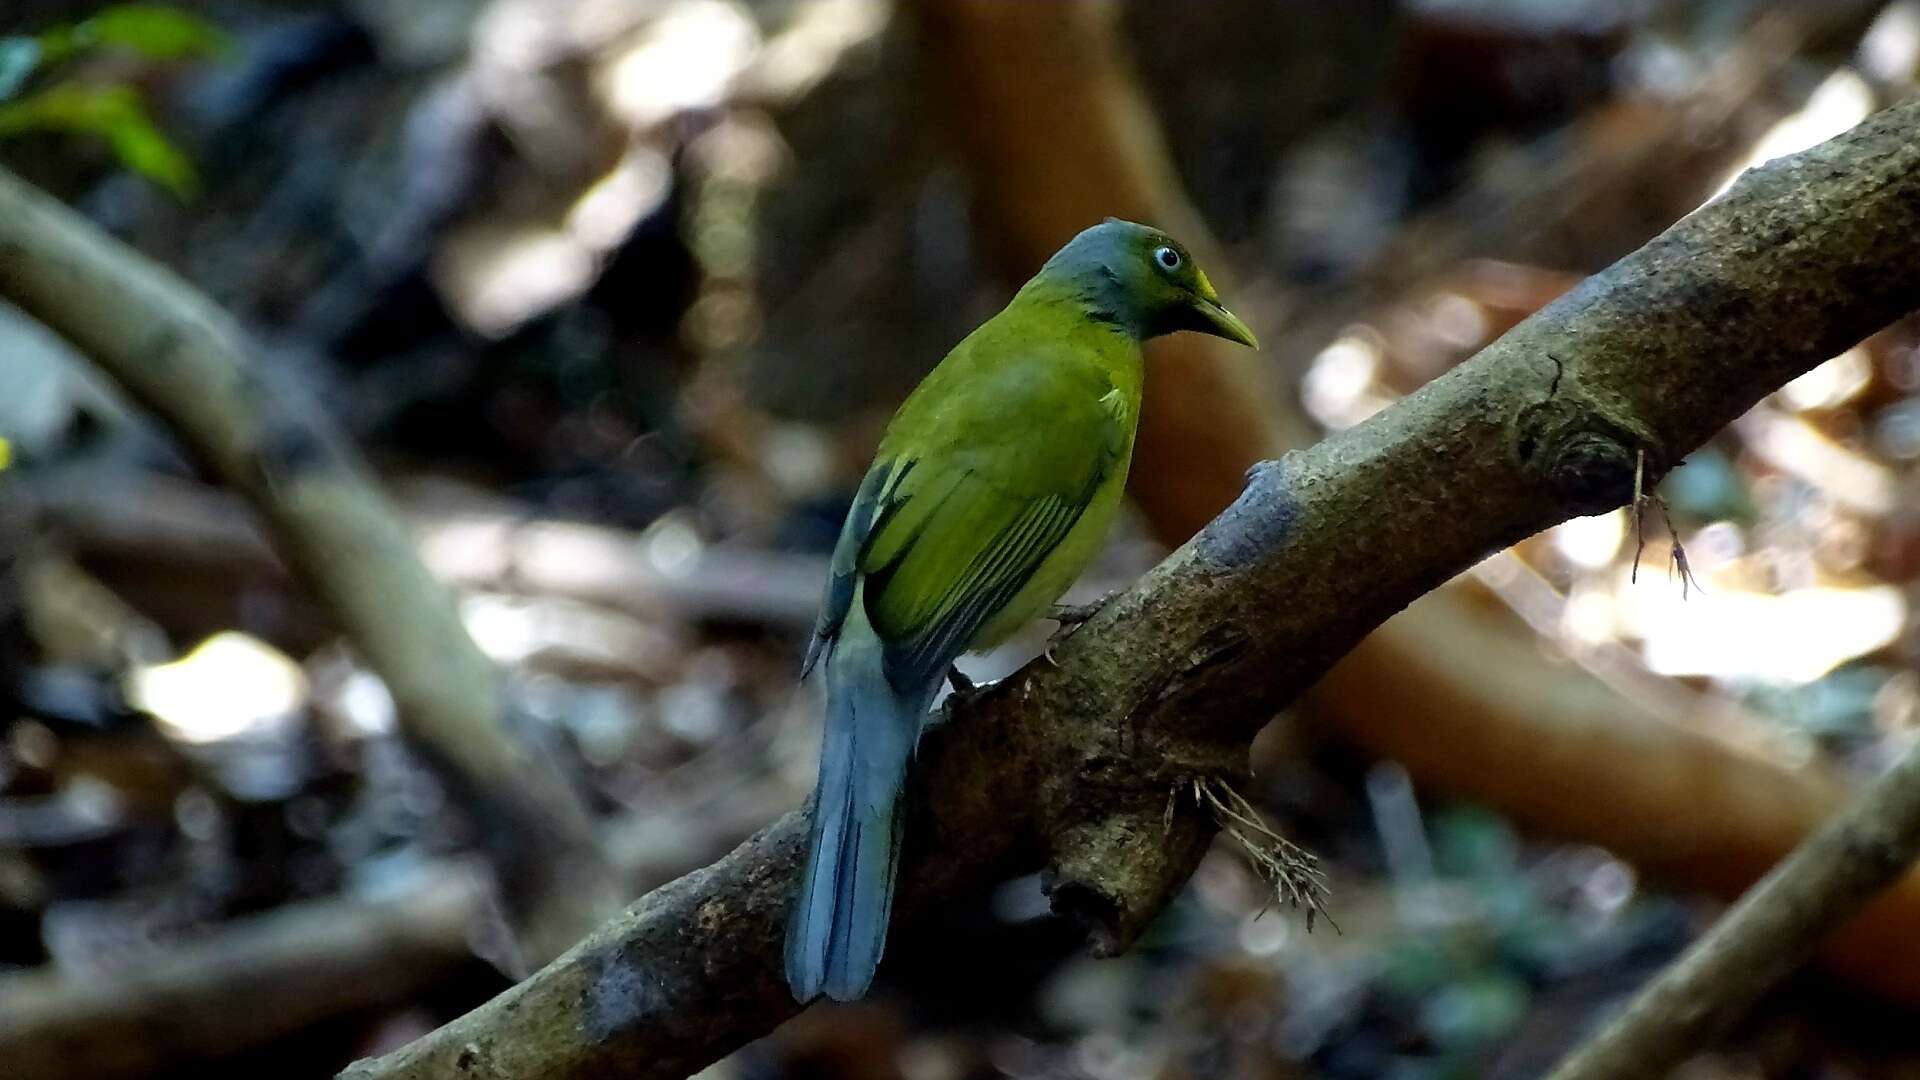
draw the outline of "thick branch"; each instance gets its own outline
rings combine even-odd
[[[325,604],[393,694],[399,718],[414,745],[441,766],[483,827],[522,925],[523,945],[535,961],[557,954],[618,903],[616,887],[594,844],[585,806],[553,764],[509,735],[501,678],[467,634],[448,595],[423,568],[402,525],[331,424],[289,387],[268,385],[244,335],[227,314],[177,276],[106,235],[56,201],[0,170],[0,294],[65,338],[167,426],[209,472],[242,494],[264,521],[287,563]]]
[[[1920,746],[1913,747],[1841,815],[1769,873],[1678,960],[1639,993],[1625,1010],[1553,1072],[1549,1080],[1617,1080],[1663,1075],[1740,1017],[1759,997],[1798,967],[1826,936],[1920,859]]]
[[[1428,595],[1363,640],[1301,702],[1305,715],[1372,753],[1402,761],[1420,786],[1488,803],[1533,828],[1606,846],[1668,884],[1734,898],[1844,803],[1848,785],[1833,772],[1751,754],[1701,731],[1704,694],[1617,694],[1575,665],[1548,665],[1525,624],[1442,593]],[[917,6],[927,70],[950,103],[949,128],[976,184],[975,209],[1014,281],[1096,215],[1109,213],[1165,224],[1204,252],[1217,249],[1168,168],[1146,103],[1130,77],[1107,0],[1012,4],[926,0]],[[1353,319],[1476,253],[1586,267],[1608,262],[1697,205],[1744,147],[1704,135],[1776,120],[1793,96],[1784,87],[1809,37],[1851,41],[1880,5],[1850,0],[1761,16],[1684,102],[1618,104],[1581,124],[1620,127],[1620,109],[1637,112],[1627,138],[1576,132],[1574,156],[1513,192],[1471,191],[1423,222],[1338,295],[1289,297],[1292,317],[1264,354],[1267,367],[1291,371]],[[1238,494],[1247,465],[1311,440],[1308,422],[1257,386],[1259,363],[1218,339],[1183,334],[1155,343],[1141,447],[1129,488],[1157,537],[1180,544]],[[1920,873],[1828,946],[1831,968],[1893,1001],[1920,1002]]]
[[[1360,426],[1258,469],[1233,507],[1055,650],[1058,666],[1037,663],[967,704],[925,742],[895,918],[904,933],[931,901],[948,903],[1011,872],[1045,863],[1056,909],[1086,919],[1100,953],[1124,949],[1188,876],[1213,828],[1189,807],[1162,826],[1170,787],[1193,774],[1242,772],[1249,740],[1269,717],[1375,625],[1485,554],[1562,519],[1624,503],[1641,454],[1655,477],[1766,393],[1920,303],[1920,104],[1885,111],[1839,139],[1751,173],[1729,193],[1538,314],[1472,360]],[[561,959],[488,1004],[390,1056],[348,1070],[356,1078],[681,1076],[766,1030],[795,1011],[780,979],[779,938],[804,835],[799,815],[789,815],[714,865],[655,891]]]
[[[1370,754],[1404,763],[1422,785],[1497,807],[1530,829],[1604,846],[1659,881],[1734,899],[1845,805],[1854,785],[1844,770],[1801,761],[1767,746],[1765,722],[1702,693],[1664,684],[1625,698],[1588,674],[1540,667],[1538,641],[1524,624],[1450,586],[1430,594],[1371,634],[1315,685],[1314,696],[1341,702],[1339,733]],[[517,591],[566,594],[656,617],[662,604],[678,618],[759,619],[799,633],[811,624],[825,558],[708,549],[687,570],[667,578],[639,555],[637,537],[614,529],[512,518],[499,511],[447,514],[413,509],[417,539],[427,566],[449,584],[511,582]],[[179,579],[181,565],[218,566],[256,583],[285,576],[270,548],[221,495],[149,479],[136,497],[57,483],[35,485],[26,497],[37,515],[94,569],[132,566]],[[1918,870],[1836,934],[1823,949],[1827,970],[1887,1000],[1920,1007],[1920,878]],[[767,819],[755,804],[729,814],[733,841]],[[687,824],[641,828],[638,835],[685,834]],[[596,568],[590,579],[577,573],[583,561]],[[688,844],[693,850],[718,851],[723,845]],[[652,859],[649,884],[662,880]],[[1384,665],[1401,677],[1380,677]]]

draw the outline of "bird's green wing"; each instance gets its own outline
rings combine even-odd
[[[1081,476],[1075,489],[1034,496],[1013,493],[979,472],[961,472],[949,477],[936,497],[908,498],[892,521],[899,524],[874,536],[863,564],[869,619],[885,646],[888,677],[899,687],[936,680],[982,626],[1019,592],[1080,519],[1100,478],[1095,471]],[[918,500],[926,509],[909,516]]]
[[[874,462],[864,479],[847,514],[831,560],[829,578],[802,669],[802,678],[809,674],[839,633],[855,594],[859,559],[876,522],[885,518],[890,507],[896,504],[889,498],[901,477],[902,467],[912,463],[883,459]]]
[[[1124,461],[1131,424],[1110,384],[1053,373],[1036,386],[1034,378],[986,380],[990,385],[972,387],[984,405],[968,408],[945,407],[919,415],[910,401],[861,487],[835,553],[827,597],[809,656],[810,665],[835,638],[860,586],[869,623],[886,648],[888,678],[900,687],[936,680],[982,626],[1016,595],[1080,519],[1099,487]]]

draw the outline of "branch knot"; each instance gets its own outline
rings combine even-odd
[[[1560,442],[1545,465],[1547,479],[1561,499],[1578,514],[1598,513],[1624,504],[1633,496],[1636,458],[1635,448],[1614,433],[1590,428],[1573,432]]]

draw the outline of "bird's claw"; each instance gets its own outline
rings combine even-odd
[[[1056,631],[1050,636],[1043,655],[1048,664],[1058,666],[1053,654],[1056,647],[1074,633],[1081,625],[1090,620],[1118,594],[1110,592],[1086,604],[1055,604],[1049,617],[1058,624]]]
[[[977,684],[956,666],[950,665],[946,677],[951,687],[953,695],[964,700],[975,694],[978,689]]]
[[[1061,631],[1069,631],[1089,621],[1115,597],[1118,593],[1110,592],[1088,603],[1080,604],[1055,604],[1049,617],[1058,624]]]

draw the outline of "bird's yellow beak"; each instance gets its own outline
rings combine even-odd
[[[1257,350],[1259,346],[1256,336],[1246,323],[1222,304],[1214,287],[1202,271],[1196,271],[1197,281],[1195,311],[1207,325],[1200,331],[1232,341]]]

